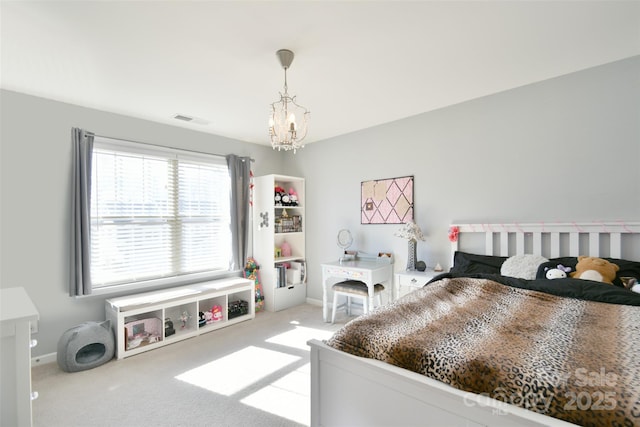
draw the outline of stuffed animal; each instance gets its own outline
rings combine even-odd
[[[222,307],[219,305],[214,305],[211,310],[213,323],[222,320],[223,315],[222,311]]]
[[[207,324],[212,323],[213,321],[213,314],[211,311],[208,311],[204,312],[204,318]]]
[[[558,264],[556,268],[553,268],[545,267],[545,272],[546,270],[545,276],[547,279],[551,279],[566,278],[568,273],[571,271],[571,267],[565,267],[561,264]]]
[[[279,186],[275,186],[274,191],[274,204],[277,206],[282,206],[283,204],[283,198],[286,194],[286,192],[283,187]]]
[[[289,190],[289,200],[290,206],[298,206],[298,198],[297,193],[293,187],[292,186]]]
[[[634,292],[639,293],[640,293],[640,283],[638,283],[638,279],[634,277],[633,277],[623,276],[625,277],[620,277],[620,279],[625,288]]]
[[[598,281],[610,284],[613,284],[613,280],[616,278],[616,273],[619,269],[619,266],[601,258],[584,256],[579,256],[577,265],[576,266],[576,271],[570,274],[571,277],[580,279]]]

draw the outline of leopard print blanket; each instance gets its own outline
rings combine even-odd
[[[479,394],[573,423],[586,426],[640,426],[640,307],[620,305],[566,298],[532,290],[515,288],[488,279],[472,278],[443,278],[392,303],[351,321],[326,342],[329,346],[358,356],[376,359],[417,372],[462,390]]]

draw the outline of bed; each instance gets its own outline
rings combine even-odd
[[[311,425],[316,426],[404,426],[433,425],[442,426],[640,425],[640,295],[625,288],[630,278],[640,276],[640,222],[617,223],[451,224],[453,270],[436,278],[421,289],[373,312],[349,322],[327,341],[311,340]],[[550,280],[541,277],[544,265],[569,264],[579,255],[602,257],[620,263],[620,283],[609,285],[572,278]],[[515,278],[499,274],[505,262],[521,254],[542,257],[535,273],[540,279]],[[474,253],[466,252],[467,240]]]

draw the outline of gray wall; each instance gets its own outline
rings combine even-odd
[[[308,298],[321,300],[320,263],[336,259],[340,253],[334,239],[339,228],[350,228],[355,238],[354,248],[369,251],[393,251],[397,260],[394,268],[401,271],[406,263],[406,241],[393,236],[397,225],[360,225],[360,181],[409,175],[415,175],[415,217],[428,239],[418,244],[418,258],[433,266],[437,261],[447,267],[449,255],[448,224],[455,220],[487,222],[630,220],[640,220],[640,56],[625,60],[490,96],[306,146],[295,155],[274,152],[269,148],[11,92],[1,91],[1,242],[0,287],[25,286],[41,313],[39,340],[34,356],[55,352],[58,338],[68,328],[84,321],[104,319],[104,296],[75,299],[67,296],[70,181],[70,127],[80,127],[105,135],[222,154],[250,155],[256,159],[254,174],[278,173],[306,177],[306,220],[309,279]]]
[[[307,146],[297,154],[291,173],[306,176],[307,255],[309,262],[309,298],[322,299],[320,263],[337,259],[339,252],[335,239],[338,229],[349,228],[355,238],[354,248],[372,252],[391,250],[396,256],[395,271],[406,267],[407,242],[393,235],[399,225],[360,225],[360,181],[410,175],[415,175],[415,219],[426,234],[427,241],[418,243],[418,258],[432,266],[439,262],[446,267],[449,263],[448,225],[453,221],[490,222],[640,220],[640,56],[621,61],[519,88]],[[635,259],[640,259],[640,244],[635,239]]]
[[[69,271],[68,267],[71,170],[71,127],[85,128],[97,134],[223,155],[233,153],[243,156],[248,155],[256,159],[253,168],[255,174],[281,173],[285,157],[273,151],[270,147],[251,144],[177,127],[146,121],[7,91],[1,91],[0,105],[2,117],[0,164],[1,212],[1,245],[0,288],[24,286],[40,313],[38,346],[33,349],[34,356],[55,352],[58,340],[64,331],[84,321],[105,319],[104,297],[72,298],[68,296]]]

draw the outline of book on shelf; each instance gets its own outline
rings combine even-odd
[[[283,263],[278,263],[275,265],[276,275],[275,273],[276,283],[276,287],[280,288],[281,287],[285,287],[286,285],[286,265]]]

